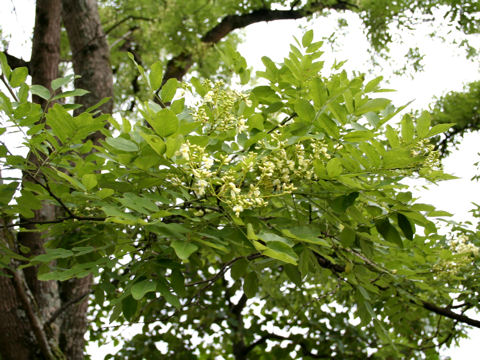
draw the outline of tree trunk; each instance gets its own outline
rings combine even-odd
[[[78,111],[80,112],[97,103],[105,97],[113,98],[113,77],[111,67],[109,60],[109,49],[105,34],[102,28],[98,12],[97,4],[95,0],[63,0],[63,19],[67,32],[72,55],[73,67],[76,75],[82,76],[75,81],[76,88],[81,88],[89,91],[90,93],[76,99],[76,102],[85,106]],[[106,113],[111,113],[113,108],[113,101],[111,100],[100,107],[101,112]]]
[[[0,356],[3,360],[10,359],[34,359],[47,357],[46,353],[55,353],[59,335],[59,324],[53,323],[46,330],[42,326],[60,306],[60,298],[56,281],[50,281],[42,282],[37,279],[37,270],[34,266],[24,270],[25,281],[21,283],[14,281],[14,277],[0,277]],[[37,0],[31,61],[29,66],[32,77],[32,84],[37,84],[50,88],[51,81],[58,77],[58,67],[60,56],[60,42],[61,0]],[[41,233],[35,232],[18,233],[17,242],[30,249],[29,256],[34,256],[44,252],[43,244],[45,240]],[[55,206],[51,204],[44,204],[41,210],[34,211],[34,218],[28,220],[39,221],[51,220],[55,218]],[[39,322],[40,328],[32,323],[32,318],[27,316],[29,310],[34,312],[34,316]],[[46,101],[34,95],[33,101],[46,107]],[[47,340],[51,343],[42,352],[42,338]],[[14,234],[5,230],[2,237],[5,242],[8,235],[14,238]],[[38,160],[32,154],[28,154],[29,160],[35,164]],[[32,298],[22,298],[21,293],[31,293]],[[28,174],[24,174],[24,181],[28,181]],[[16,245],[12,250],[17,251]],[[19,285],[26,288],[19,289]],[[39,336],[38,331],[44,333]]]
[[[73,66],[75,74],[80,76],[75,82],[75,87],[90,91],[87,95],[76,98],[76,103],[84,105],[78,112],[83,111],[87,108],[96,104],[105,97],[113,98],[113,77],[109,57],[109,47],[101,25],[96,0],[63,0],[63,21],[67,31],[72,56]],[[87,321],[86,314],[88,306],[88,297],[83,296],[89,292],[92,284],[92,276],[79,279],[73,279],[61,284],[61,294],[64,304],[82,298],[76,305],[68,308],[64,312],[60,338],[60,344],[63,351],[69,360],[83,359],[84,337],[87,327]],[[114,101],[110,100],[98,109],[103,113],[111,113]],[[91,139],[95,143],[102,137],[98,131]]]

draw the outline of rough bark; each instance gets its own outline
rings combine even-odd
[[[36,342],[29,322],[27,318],[26,313],[21,304],[21,301],[15,290],[11,275],[8,275],[6,271],[0,269],[0,358],[3,360],[28,360],[36,357],[32,351],[36,346]],[[3,228],[0,234],[0,242],[7,247],[8,239],[14,236],[8,229]],[[6,226],[6,221],[1,218],[0,223]]]
[[[87,89],[90,93],[76,99],[77,103],[84,105],[80,112],[97,103],[102,99],[106,97],[113,98],[113,79],[112,72],[109,60],[109,49],[105,34],[102,28],[98,12],[97,4],[95,0],[63,0],[63,19],[67,32],[72,54],[73,67],[76,75],[82,76],[76,80],[75,83],[76,88]],[[113,101],[109,101],[101,106],[100,109],[103,113],[112,113]]]
[[[76,103],[84,105],[78,112],[96,104],[105,97],[113,98],[113,77],[109,57],[109,49],[104,32],[101,25],[96,0],[63,0],[63,21],[66,28],[72,54],[72,61],[75,74],[80,76],[75,82],[75,87],[84,89],[90,92],[86,95],[75,99]],[[68,359],[75,360],[84,358],[83,352],[85,343],[84,337],[87,327],[87,320],[86,315],[88,304],[88,297],[82,295],[89,292],[92,284],[92,277],[88,276],[81,279],[73,279],[61,284],[61,295],[63,303],[70,303],[80,296],[81,300],[66,309],[62,317],[60,341],[61,348]],[[110,100],[98,109],[103,113],[111,113],[114,101]],[[98,132],[90,138],[93,142],[97,142],[103,136]]]
[[[30,62],[30,73],[32,77],[32,84],[39,84],[51,89],[50,84],[52,80],[58,77],[58,67],[60,60],[60,47],[61,13],[61,0],[36,0],[36,11],[32,47],[32,54]],[[44,100],[34,96],[33,101],[44,105]]]
[[[5,359],[38,359],[41,353],[44,358],[52,358],[58,342],[59,330],[59,323],[53,323],[45,330],[43,324],[54,312],[60,305],[60,299],[57,282],[53,281],[42,282],[37,279],[37,270],[34,266],[24,270],[23,274],[14,270],[9,273],[10,277],[0,277],[0,358]],[[60,0],[37,0],[31,61],[28,65],[33,84],[38,84],[49,88],[52,80],[58,77],[58,67],[60,56],[60,36],[61,4]],[[33,256],[44,252],[43,245],[45,241],[43,234],[36,232],[25,232],[18,234],[17,241],[31,250],[28,255]],[[32,222],[53,220],[56,216],[55,206],[45,203],[41,210],[34,211]],[[33,101],[45,106],[45,101],[38,97],[34,96]],[[39,162],[33,155],[29,153],[28,158],[33,163]],[[28,181],[28,175],[24,173],[24,181]],[[9,62],[16,60],[10,55]],[[31,225],[26,227],[33,230],[35,226]],[[15,65],[27,65],[18,62]],[[21,296],[28,293],[32,296]],[[25,279],[21,283],[18,279]]]

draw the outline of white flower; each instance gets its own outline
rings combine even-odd
[[[203,158],[204,165],[206,169],[210,169],[213,166],[214,160],[210,158],[206,157]]]
[[[243,208],[241,205],[236,205],[233,207],[233,211],[234,211],[236,216],[238,217],[241,212],[243,212],[244,209]]]
[[[238,125],[237,129],[239,133],[243,132],[248,130],[248,126],[246,125],[246,121],[245,119],[241,119],[238,121]]]
[[[197,188],[195,191],[198,196],[203,196],[205,193],[205,189],[208,185],[208,182],[205,180],[201,179],[197,181]]]
[[[189,148],[188,144],[184,143],[185,144],[182,144],[179,150],[179,152],[183,158],[184,158],[188,161],[190,159],[189,152]]]
[[[213,102],[213,100],[214,92],[213,91],[209,91],[204,97],[204,101],[208,103],[211,102],[209,103]]]

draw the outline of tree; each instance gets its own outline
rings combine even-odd
[[[431,112],[434,123],[454,123],[455,125],[447,132],[445,137],[438,140],[437,146],[440,150],[441,154],[445,156],[449,153],[449,147],[457,145],[464,134],[468,132],[480,130],[480,81],[469,83],[463,92],[451,92],[443,96],[435,102]]]
[[[201,106],[187,105],[178,93],[179,81],[195,63],[199,75],[210,76],[220,65],[235,69],[246,83],[249,71],[234,48],[236,38],[220,43],[232,31],[258,21],[305,17],[327,9],[360,11],[365,20],[375,47],[388,38],[387,26],[393,19],[404,25],[410,1],[399,2],[397,7],[377,2],[282,3],[289,10],[273,10],[275,2],[224,2],[221,6],[200,2],[101,2],[101,15],[114,23],[103,30],[95,1],[38,1],[32,58],[27,64],[7,53],[2,59],[2,74],[11,95],[2,94],[2,110],[12,124],[28,129],[25,140],[31,152],[25,161],[3,147],[3,167],[23,170],[23,178],[5,178],[2,186],[3,222],[2,264],[8,276],[0,278],[2,317],[1,358],[82,358],[87,296],[92,290],[91,303],[101,305],[94,321],[100,324],[107,313],[111,319],[155,321],[180,318],[187,311],[193,324],[202,304],[229,314],[231,336],[222,336],[223,349],[240,359],[250,355],[265,356],[261,350],[267,340],[287,340],[300,349],[298,355],[316,357],[333,355],[355,357],[374,345],[377,357],[385,358],[399,353],[435,352],[439,342],[448,343],[462,334],[456,323],[479,324],[461,312],[475,306],[467,296],[463,303],[452,302],[455,289],[475,289],[475,276],[459,279],[456,274],[474,270],[476,249],[435,234],[435,225],[423,215],[443,215],[424,205],[414,205],[410,195],[392,184],[413,172],[433,180],[445,177],[433,165],[435,157],[421,147],[425,139],[448,129],[448,125],[430,129],[427,114],[415,122],[405,117],[400,138],[387,126],[388,143],[382,140],[383,124],[397,113],[385,99],[370,99],[367,94],[378,89],[378,79],[365,85],[361,77],[350,80],[340,71],[328,80],[319,76],[318,48],[309,32],[281,68],[265,58],[267,84],[244,94],[228,90],[223,83],[194,79],[185,88],[203,99]],[[265,309],[283,309],[297,299],[297,308],[309,307],[317,296],[355,311],[362,320],[364,339],[345,346],[333,334],[329,338],[330,347],[318,348],[319,336],[326,331],[317,320],[318,331],[305,338],[266,333],[263,328],[246,329],[241,316],[248,296],[269,296]],[[464,29],[470,30],[477,3],[444,2],[451,8],[450,16]],[[77,77],[74,91],[59,93],[72,77],[56,79],[60,58],[70,59]],[[119,123],[110,116],[113,101],[102,101],[113,94],[112,72],[119,83],[116,96],[121,110],[140,108]],[[169,339],[170,350],[182,359],[189,345],[175,337],[185,331],[180,321],[174,323],[179,329]],[[346,316],[323,311],[317,313],[355,333]],[[286,283],[301,285],[302,280],[313,288],[294,288],[285,303],[278,292]],[[410,308],[418,309],[412,318],[396,322],[385,321]],[[58,37],[61,9],[69,46]],[[219,281],[232,266],[236,269],[234,280]],[[33,87],[24,83],[28,70],[17,65],[25,65],[32,76]],[[76,95],[76,105],[55,102]],[[224,301],[208,301],[209,293],[223,295]],[[435,4],[418,2],[420,9],[429,12]],[[414,235],[415,225],[424,227],[426,236]],[[281,326],[291,326],[292,316],[279,319]],[[102,279],[91,291],[92,274]],[[236,303],[233,295],[241,288],[245,292]],[[141,341],[149,343],[163,334],[157,333]],[[207,356],[218,350],[214,346],[201,351]],[[124,50],[131,52],[134,61],[125,61]],[[147,76],[141,64],[153,64]],[[213,56],[215,43],[224,56]],[[455,261],[445,249],[454,246]],[[160,51],[166,61],[154,63]],[[35,96],[33,105],[26,100],[29,93]],[[417,334],[406,333],[411,327],[419,329]],[[429,261],[412,261],[427,255]],[[125,255],[133,260],[123,265]],[[106,36],[112,36],[109,49]],[[74,117],[67,111],[76,108]]]

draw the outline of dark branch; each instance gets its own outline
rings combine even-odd
[[[201,42],[211,45],[218,43],[222,39],[234,30],[242,28],[252,24],[265,21],[286,20],[293,20],[302,18],[313,14],[315,12],[309,9],[287,10],[281,10],[259,9],[247,14],[237,15],[229,15],[224,18],[214,27],[210,30],[201,38]],[[192,52],[183,52],[168,61],[162,84],[171,78],[175,78],[180,81],[194,63]],[[329,8],[345,9],[345,6],[337,4]],[[319,7],[316,11],[321,10]],[[326,7],[325,5],[322,9]]]
[[[247,14],[239,15],[228,15],[218,24],[204,35],[200,41],[213,44],[217,43],[231,32],[237,29],[245,27],[252,24],[265,21],[284,20],[295,20],[312,14],[312,12],[304,10],[281,10],[259,9]]]
[[[14,69],[20,67],[27,67],[29,73],[31,73],[30,64],[31,63],[24,60],[19,58],[18,58],[4,51],[3,53],[4,53],[7,59],[7,62],[11,69]]]
[[[198,285],[203,284],[207,284],[206,288],[207,287],[222,277],[229,268],[236,262],[242,259],[253,260],[265,256],[259,253],[255,253],[248,256],[243,256],[237,257],[223,264],[218,272],[213,276],[207,279],[199,281],[189,283],[185,284],[186,287]],[[200,289],[204,291],[204,288]]]
[[[47,221],[26,221],[15,223],[11,223],[4,225],[0,225],[0,229],[6,228],[19,227],[23,227],[29,225],[35,225],[54,224],[61,223],[65,221],[71,220],[84,221],[97,221],[101,222],[105,221],[106,217],[90,217],[78,216],[74,215],[74,216],[65,217]]]
[[[319,359],[331,359],[331,356],[327,356],[319,354],[314,354],[310,351],[309,347],[305,341],[303,341],[296,337],[288,337],[271,333],[265,332],[260,338],[244,348],[245,354],[247,354],[251,351],[257,346],[264,344],[268,340],[274,340],[283,341],[285,340],[290,341],[295,344],[298,344],[301,348],[302,354],[310,358]]]
[[[426,309],[435,313],[458,321],[475,327],[480,328],[480,321],[471,318],[462,314],[458,314],[454,312],[447,308],[443,308],[431,303],[422,300],[422,306]]]
[[[154,19],[140,16],[137,16],[129,15],[116,23],[112,25],[107,29],[105,31],[105,35],[109,34],[112,31],[119,26],[125,22],[129,20],[137,20],[150,21],[154,21]]]
[[[422,306],[425,309],[433,312],[437,314],[475,327],[480,328],[480,320],[476,320],[469,317],[465,315],[456,313],[451,310],[447,307],[441,307],[432,303],[424,301],[419,301],[418,305]],[[329,260],[319,254],[315,253],[316,258],[319,265],[324,268],[332,270],[335,273],[341,273],[345,272],[345,266],[343,265],[333,263]]]
[[[79,302],[84,299],[84,298],[90,294],[90,291],[86,291],[88,292],[83,293],[67,302],[54,312],[49,319],[45,322],[44,326],[47,327],[52,323],[67,309],[71,306]]]

